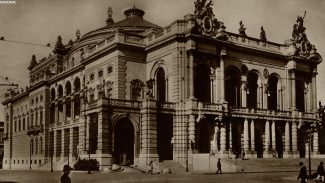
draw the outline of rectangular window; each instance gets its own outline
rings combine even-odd
[[[30,160],[30,164],[32,164],[32,160]]]
[[[19,160],[18,159],[17,164],[19,164]]]
[[[37,160],[34,160],[34,164],[37,164]]]
[[[22,160],[22,164],[24,164],[24,160]]]
[[[43,120],[43,111],[40,111],[40,126],[42,124]]]
[[[15,128],[14,129],[15,132],[17,132],[17,121],[15,121],[14,124]]]
[[[21,119],[19,119],[18,124],[18,131],[21,131]]]
[[[39,160],[39,164],[41,164],[41,160]]]
[[[14,159],[14,163],[15,165],[15,161]]]

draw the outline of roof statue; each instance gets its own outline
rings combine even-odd
[[[36,56],[34,55],[32,55],[32,60],[31,58],[30,64],[28,68],[30,70],[31,70],[37,65]]]
[[[292,56],[296,56],[306,58],[310,60],[321,62],[322,60],[321,56],[317,52],[314,44],[313,46],[308,39],[305,31],[306,29],[304,26],[304,22],[306,15],[306,11],[305,11],[303,16],[298,15],[296,21],[296,22],[293,26],[292,34],[292,38],[289,40],[285,41],[285,43],[289,50],[287,54]]]
[[[79,29],[77,29],[76,32],[76,40],[78,41],[80,38],[81,34]]]
[[[262,25],[261,27],[260,38],[261,42],[265,43],[267,40],[265,31]]]
[[[114,22],[113,17],[112,19],[113,11],[111,7],[108,7],[107,13],[108,15],[108,17],[106,21],[107,26],[112,25]]]
[[[243,22],[241,20],[239,23],[240,26],[238,30],[240,35],[246,37],[247,36],[245,32],[246,31],[246,27],[245,29]]]
[[[57,39],[56,46],[55,44],[55,49],[52,51],[55,53],[62,53],[60,52],[64,51],[64,45],[62,43],[62,39],[60,35],[59,35]]]
[[[205,36],[214,37],[219,39],[228,40],[228,37],[225,30],[226,27],[222,24],[224,23],[216,19],[212,9],[213,4],[212,0],[210,0],[208,3],[207,0],[197,0],[194,2],[195,8],[195,12],[194,10],[196,24],[193,30],[194,32]]]

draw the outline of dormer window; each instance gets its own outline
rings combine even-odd
[[[94,73],[91,73],[90,76],[90,81],[92,81],[96,78],[95,77]]]
[[[107,69],[107,74],[111,74],[113,71],[113,67],[111,66],[110,65]]]
[[[98,78],[103,77],[103,70],[101,68],[98,72],[98,77],[100,77]]]

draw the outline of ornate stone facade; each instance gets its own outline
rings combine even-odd
[[[109,168],[114,163],[126,164],[130,163],[147,164],[152,160],[167,160],[172,159],[179,162],[193,164],[191,157],[201,154],[210,153],[222,158],[238,156],[245,151],[246,157],[259,158],[269,158],[275,156],[279,158],[304,157],[307,140],[304,136],[305,128],[318,121],[316,90],[317,65],[323,61],[314,46],[310,44],[304,31],[303,18],[299,17],[291,40],[283,44],[274,43],[266,40],[265,30],[261,35],[261,40],[246,35],[243,24],[238,34],[227,32],[223,23],[215,18],[212,9],[212,1],[196,0],[194,15],[188,15],[164,28],[142,19],[145,12],[134,7],[125,11],[126,19],[114,23],[111,8],[108,9],[108,17],[106,26],[81,36],[78,30],[75,40],[64,46],[59,35],[53,54],[38,61],[33,55],[30,66],[30,86],[24,92],[9,91],[4,102],[6,119],[5,126],[7,137],[5,143],[5,154],[3,162],[5,169],[29,168],[34,169],[48,169],[52,158],[56,167],[68,162],[73,163],[78,158],[95,158],[99,161],[101,169]],[[325,152],[324,148],[318,146],[321,134],[315,133],[312,140],[312,151],[314,155]]]

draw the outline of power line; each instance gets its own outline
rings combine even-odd
[[[45,45],[36,43],[24,42],[20,41],[8,40],[3,37],[0,37],[0,41],[11,42],[13,43],[24,44],[37,46],[52,47],[50,43],[48,43]]]

